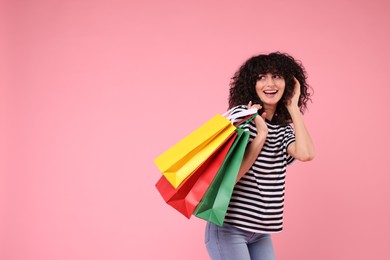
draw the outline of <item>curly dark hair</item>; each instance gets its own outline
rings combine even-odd
[[[247,105],[249,102],[262,104],[256,92],[256,84],[259,74],[274,73],[282,76],[285,80],[285,90],[281,100],[278,104],[272,122],[278,124],[286,124],[291,123],[291,117],[284,103],[292,97],[295,83],[293,77],[294,77],[300,82],[301,93],[298,104],[299,108],[302,113],[307,109],[307,102],[311,100],[312,93],[310,93],[311,87],[306,83],[307,74],[303,66],[300,61],[296,60],[291,56],[285,53],[277,52],[273,52],[268,54],[261,54],[250,58],[237,70],[232,78],[231,78],[229,94],[229,108],[230,108],[240,105]]]

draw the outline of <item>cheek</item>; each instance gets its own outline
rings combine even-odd
[[[286,83],[282,82],[281,83],[279,86],[279,90],[281,93],[282,95],[284,93],[285,89],[285,84]]]
[[[257,96],[261,99],[261,95],[263,94],[262,88],[261,87],[257,87],[256,85],[256,92]]]
[[[255,86],[256,91],[258,94],[261,93],[264,87],[261,83],[257,82]]]

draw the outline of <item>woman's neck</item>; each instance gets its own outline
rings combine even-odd
[[[269,119],[267,120],[272,121],[272,119],[274,115],[276,110],[276,106],[272,107],[274,106],[269,107],[271,106],[266,106],[265,104],[264,109],[265,114],[266,112],[266,119]]]

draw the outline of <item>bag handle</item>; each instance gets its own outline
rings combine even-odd
[[[242,128],[249,124],[258,114],[257,111],[256,113],[240,121],[235,124],[233,124],[237,127]]]
[[[237,107],[237,106],[230,109],[223,114],[224,117],[229,117],[230,120],[233,121],[237,119],[237,118],[250,116],[258,113],[256,108],[246,109],[237,113],[230,117],[231,112]]]

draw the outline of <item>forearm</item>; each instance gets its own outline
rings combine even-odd
[[[240,168],[237,179],[237,181],[249,170],[256,160],[265,142],[266,138],[266,136],[262,135],[257,135],[248,146],[246,149]]]
[[[304,122],[303,117],[298,107],[288,108],[294,126],[295,132],[295,144],[290,151],[291,155],[297,159],[303,161],[308,161],[314,159],[314,146],[311,137],[307,128]]]

